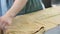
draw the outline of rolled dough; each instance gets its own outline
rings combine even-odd
[[[51,7],[53,8],[48,8],[44,10],[42,10],[32,13],[18,16],[15,17],[12,22],[12,25],[8,27],[7,31],[6,29],[6,34],[34,34],[32,33],[37,34],[43,34],[43,32],[55,27],[59,24],[60,24],[60,8],[58,7]],[[41,29],[43,30],[38,30],[42,27],[45,27],[43,28]],[[37,31],[39,32],[36,32]],[[37,33],[34,33],[35,32]]]

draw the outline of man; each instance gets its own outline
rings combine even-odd
[[[31,13],[32,11],[37,11],[43,9],[44,8],[44,5],[41,0],[0,0],[1,3],[0,3],[0,8],[1,9],[0,12],[2,12],[3,13],[3,16],[0,17],[0,28],[2,28],[5,27],[11,24],[12,21],[12,18],[14,18],[14,16],[16,16],[18,12],[18,15],[22,15],[27,13]],[[13,4],[12,7],[11,7],[12,2]],[[7,10],[8,8],[9,10]],[[13,2],[14,2],[14,3]],[[11,8],[10,7],[11,7]],[[10,8],[10,9],[9,9]]]

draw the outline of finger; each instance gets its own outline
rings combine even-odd
[[[12,21],[8,20],[7,22],[9,23],[6,24],[10,25]]]
[[[5,21],[1,20],[0,23],[0,28],[2,29],[6,29],[8,27],[5,27],[10,25],[8,21]]]
[[[8,22],[3,21],[2,25],[3,27],[7,25],[6,23]]]
[[[5,25],[5,21],[1,21],[0,26],[0,28],[3,28]]]
[[[2,28],[2,22],[0,22],[0,28]]]
[[[0,20],[0,27],[2,23],[1,17]]]
[[[7,27],[6,22],[3,22],[2,27],[1,25],[1,29],[6,29],[6,25]]]
[[[6,23],[9,23],[5,21],[1,21],[1,25],[4,26],[9,24]]]
[[[0,26],[2,26],[4,22],[1,18],[0,22]]]
[[[5,26],[9,26],[9,23],[7,22],[5,22]]]
[[[5,26],[9,26],[8,22],[4,21],[3,21],[2,25]]]

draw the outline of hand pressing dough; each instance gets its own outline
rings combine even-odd
[[[48,8],[49,9],[41,10],[41,11],[38,11],[33,13],[30,13],[30,14],[20,15],[20,16],[17,16],[13,19],[12,25],[8,27],[8,29],[6,30],[6,34],[43,34],[44,30],[46,31],[57,26],[58,24],[60,24],[60,10],[59,7]],[[39,30],[41,27],[44,27],[44,29],[42,28],[42,30]],[[37,30],[38,32],[36,32]],[[35,32],[36,32],[36,33]]]

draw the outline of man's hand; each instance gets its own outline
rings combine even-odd
[[[3,17],[0,17],[0,28],[2,29],[6,29],[7,27],[7,26],[11,25],[12,21],[12,17],[5,16],[1,16]]]

